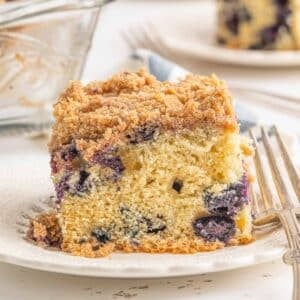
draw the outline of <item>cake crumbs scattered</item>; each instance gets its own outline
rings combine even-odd
[[[60,248],[61,243],[62,239],[62,235],[60,227],[58,221],[57,216],[55,211],[48,211],[50,212],[40,214],[33,219],[31,219],[29,228],[27,232],[26,238],[31,241],[35,242],[38,246],[43,247],[49,247]]]

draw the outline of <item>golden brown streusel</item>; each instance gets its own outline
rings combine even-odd
[[[231,102],[231,98],[223,82],[215,76],[207,77],[195,75],[190,75],[178,83],[160,82],[151,75],[142,70],[136,73],[125,72],[114,76],[107,81],[94,82],[84,86],[79,82],[71,82],[67,90],[62,94],[54,108],[54,114],[56,121],[54,126],[51,140],[49,145],[50,151],[54,151],[74,140],[79,149],[91,154],[96,150],[112,144],[116,145],[120,144],[128,132],[137,127],[149,123],[158,125],[161,131],[176,130],[187,128],[192,128],[202,123],[219,128],[234,130],[238,127]]]

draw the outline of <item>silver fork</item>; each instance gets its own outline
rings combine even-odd
[[[254,218],[254,225],[261,226],[262,224],[269,223],[277,217],[283,226],[288,242],[289,250],[283,255],[283,261],[287,264],[292,265],[294,278],[293,293],[293,300],[300,300],[300,226],[296,214],[299,207],[300,193],[300,178],[277,128],[274,125],[272,128],[273,138],[269,137],[268,132],[261,126],[261,136],[257,138],[253,131],[249,130],[250,135],[253,140],[255,148],[255,156],[254,160],[256,172],[260,193],[255,193],[252,189],[252,206]],[[290,182],[285,181],[283,174],[285,168]],[[276,187],[277,195],[275,195],[272,185],[271,178],[273,179],[273,183]],[[279,154],[275,153],[274,148],[277,146]],[[271,143],[274,137],[276,143]],[[272,174],[268,177],[268,170]],[[267,160],[263,161],[266,156]],[[282,160],[282,165],[279,164]]]

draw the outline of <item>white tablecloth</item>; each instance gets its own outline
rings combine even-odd
[[[120,280],[88,278],[55,274],[30,270],[15,266],[0,263],[0,299],[44,300],[57,299],[71,300],[84,299],[173,299],[182,299],[186,300],[195,299],[239,299],[289,299],[291,295],[292,283],[292,276],[291,269],[279,260],[274,262],[228,272],[189,277],[170,279],[142,280]],[[202,1],[181,1],[159,0],[145,1],[130,0],[112,3],[104,9],[100,21],[100,25],[97,30],[92,51],[89,58],[84,75],[85,80],[104,78],[111,71],[111,66],[122,60],[130,48],[123,42],[120,32],[130,23],[149,18],[154,15],[168,12],[169,17],[176,16],[180,12],[188,14],[190,10],[195,11]],[[299,76],[300,68],[280,69],[268,69],[242,68],[219,65],[202,62],[191,62],[187,60],[178,62],[193,71],[206,74],[214,72],[223,78],[233,80],[254,83],[265,87],[267,80],[269,88],[295,94],[300,92]],[[21,139],[17,141],[13,138],[0,138],[1,153],[8,153],[13,145],[17,144],[21,145],[35,142]]]

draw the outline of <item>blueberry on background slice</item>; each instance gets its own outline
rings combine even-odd
[[[220,36],[217,37],[217,42],[222,45],[226,44],[226,39]]]
[[[276,17],[276,22],[271,26],[265,28],[261,30],[260,35],[260,42],[257,44],[252,46],[251,49],[255,49],[266,48],[270,47],[271,45],[275,43],[281,29],[286,29],[289,33],[290,29],[289,18],[291,14],[291,10],[287,4],[286,1],[280,1],[276,0],[275,3],[278,5]]]
[[[233,12],[230,16],[227,16],[225,23],[227,27],[230,31],[232,34],[237,35],[239,31],[239,28],[240,20],[237,12]]]
[[[289,1],[290,0],[273,0],[276,5],[280,6],[284,6],[288,5]]]
[[[196,235],[201,237],[207,241],[214,242],[217,240],[227,243],[234,235],[236,230],[234,221],[230,218],[225,216],[206,216],[208,217],[203,217],[195,220],[193,224],[193,228]]]
[[[241,22],[248,22],[252,20],[252,17],[248,9],[244,6],[242,6],[239,10],[239,17]]]
[[[250,13],[246,7],[244,6],[242,6],[229,13],[227,15],[225,19],[225,23],[227,27],[231,32],[232,34],[237,35],[239,32],[239,27],[241,23],[251,21],[252,17]]]
[[[268,27],[262,30],[261,33],[261,43],[263,47],[267,47],[268,45],[273,44],[276,40],[278,33],[279,28],[277,25],[273,25],[275,26]]]

